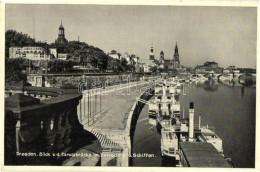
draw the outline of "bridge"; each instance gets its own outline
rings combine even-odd
[[[196,73],[197,77],[204,77],[214,79],[219,81],[228,80],[240,81],[241,77],[248,75],[248,73],[205,73],[207,74],[203,73]],[[256,74],[254,73],[250,73],[249,75],[254,76],[252,77],[256,78]]]

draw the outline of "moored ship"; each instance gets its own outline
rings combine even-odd
[[[214,128],[207,126],[201,126],[201,119],[199,115],[199,124],[194,126],[194,103],[192,102],[190,103],[189,114],[189,118],[181,118],[180,103],[176,97],[179,93],[175,91],[177,88],[177,84],[168,86],[166,82],[159,90],[155,96],[153,103],[149,105],[149,118],[153,117],[153,125],[156,125],[158,131],[161,135],[161,152],[162,158],[172,158],[172,161],[176,162],[176,166],[201,167],[222,167],[229,168],[234,166],[231,159],[226,157],[223,152],[222,139],[214,132]]]

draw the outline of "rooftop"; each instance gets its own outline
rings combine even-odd
[[[209,143],[199,142],[182,142],[181,141],[180,146],[183,152],[184,156],[187,161],[189,166],[192,167],[216,167],[231,168],[231,166],[225,160],[223,157],[216,149],[213,145]]]
[[[10,46],[10,48],[13,47],[46,47],[46,43],[42,43],[41,42],[37,43],[25,43],[22,45],[14,45]],[[47,46],[49,46],[48,43]]]
[[[217,64],[219,63],[213,62],[206,61],[208,62],[205,63],[210,64]]]

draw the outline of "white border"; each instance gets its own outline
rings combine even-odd
[[[198,1],[191,1],[181,0],[177,1],[169,0],[165,0],[161,2],[158,0],[141,0],[143,1],[133,0],[126,1],[120,0],[112,0],[108,1],[102,0],[75,1],[56,0],[54,1],[39,1],[35,0],[27,1],[15,1],[7,0],[1,2],[0,7],[0,41],[0,74],[0,88],[3,90],[0,92],[1,100],[0,106],[1,112],[1,170],[16,171],[44,171],[48,170],[77,171],[141,171],[191,171],[189,170],[196,171],[210,171],[214,170],[219,171],[260,171],[260,166],[258,162],[260,162],[260,158],[259,133],[260,126],[259,119],[260,121],[259,112],[259,78],[260,80],[259,71],[259,63],[260,63],[258,59],[259,55],[258,45],[259,37],[259,14],[258,1],[235,1],[208,1],[204,0]],[[14,3],[23,4],[94,4],[117,5],[159,5],[182,6],[225,6],[248,7],[257,7],[257,19],[258,17],[257,26],[257,85],[256,90],[257,88],[256,115],[256,130],[255,169],[249,168],[236,168],[232,169],[214,168],[180,168],[158,167],[149,168],[147,167],[84,167],[86,166],[73,167],[55,166],[57,167],[49,166],[4,166],[4,156],[3,152],[4,148],[4,138],[3,140],[4,132],[4,87],[5,59],[4,55],[5,47],[5,4],[16,4]],[[245,140],[246,142],[246,135]]]

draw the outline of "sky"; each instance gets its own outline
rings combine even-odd
[[[13,29],[19,32],[25,33],[33,37],[33,17],[35,20],[35,39],[38,41],[46,41],[51,44],[58,36],[58,29],[62,20],[63,25],[65,29],[65,36],[69,41],[78,40],[78,35],[81,41],[100,48],[106,53],[112,50],[118,50],[122,55],[125,51],[131,54],[136,54],[143,60],[148,59],[151,45],[152,43],[154,47],[155,58],[159,59],[159,53],[163,51],[167,60],[173,58],[175,44],[178,44],[181,65],[192,67],[202,64],[207,61],[215,61],[222,67],[227,67],[231,65],[238,67],[249,67],[254,68],[256,65],[257,22],[257,9],[254,7],[208,7],[176,6],[157,6],[141,5],[137,6],[123,5],[55,5],[6,4],[6,30]]]

